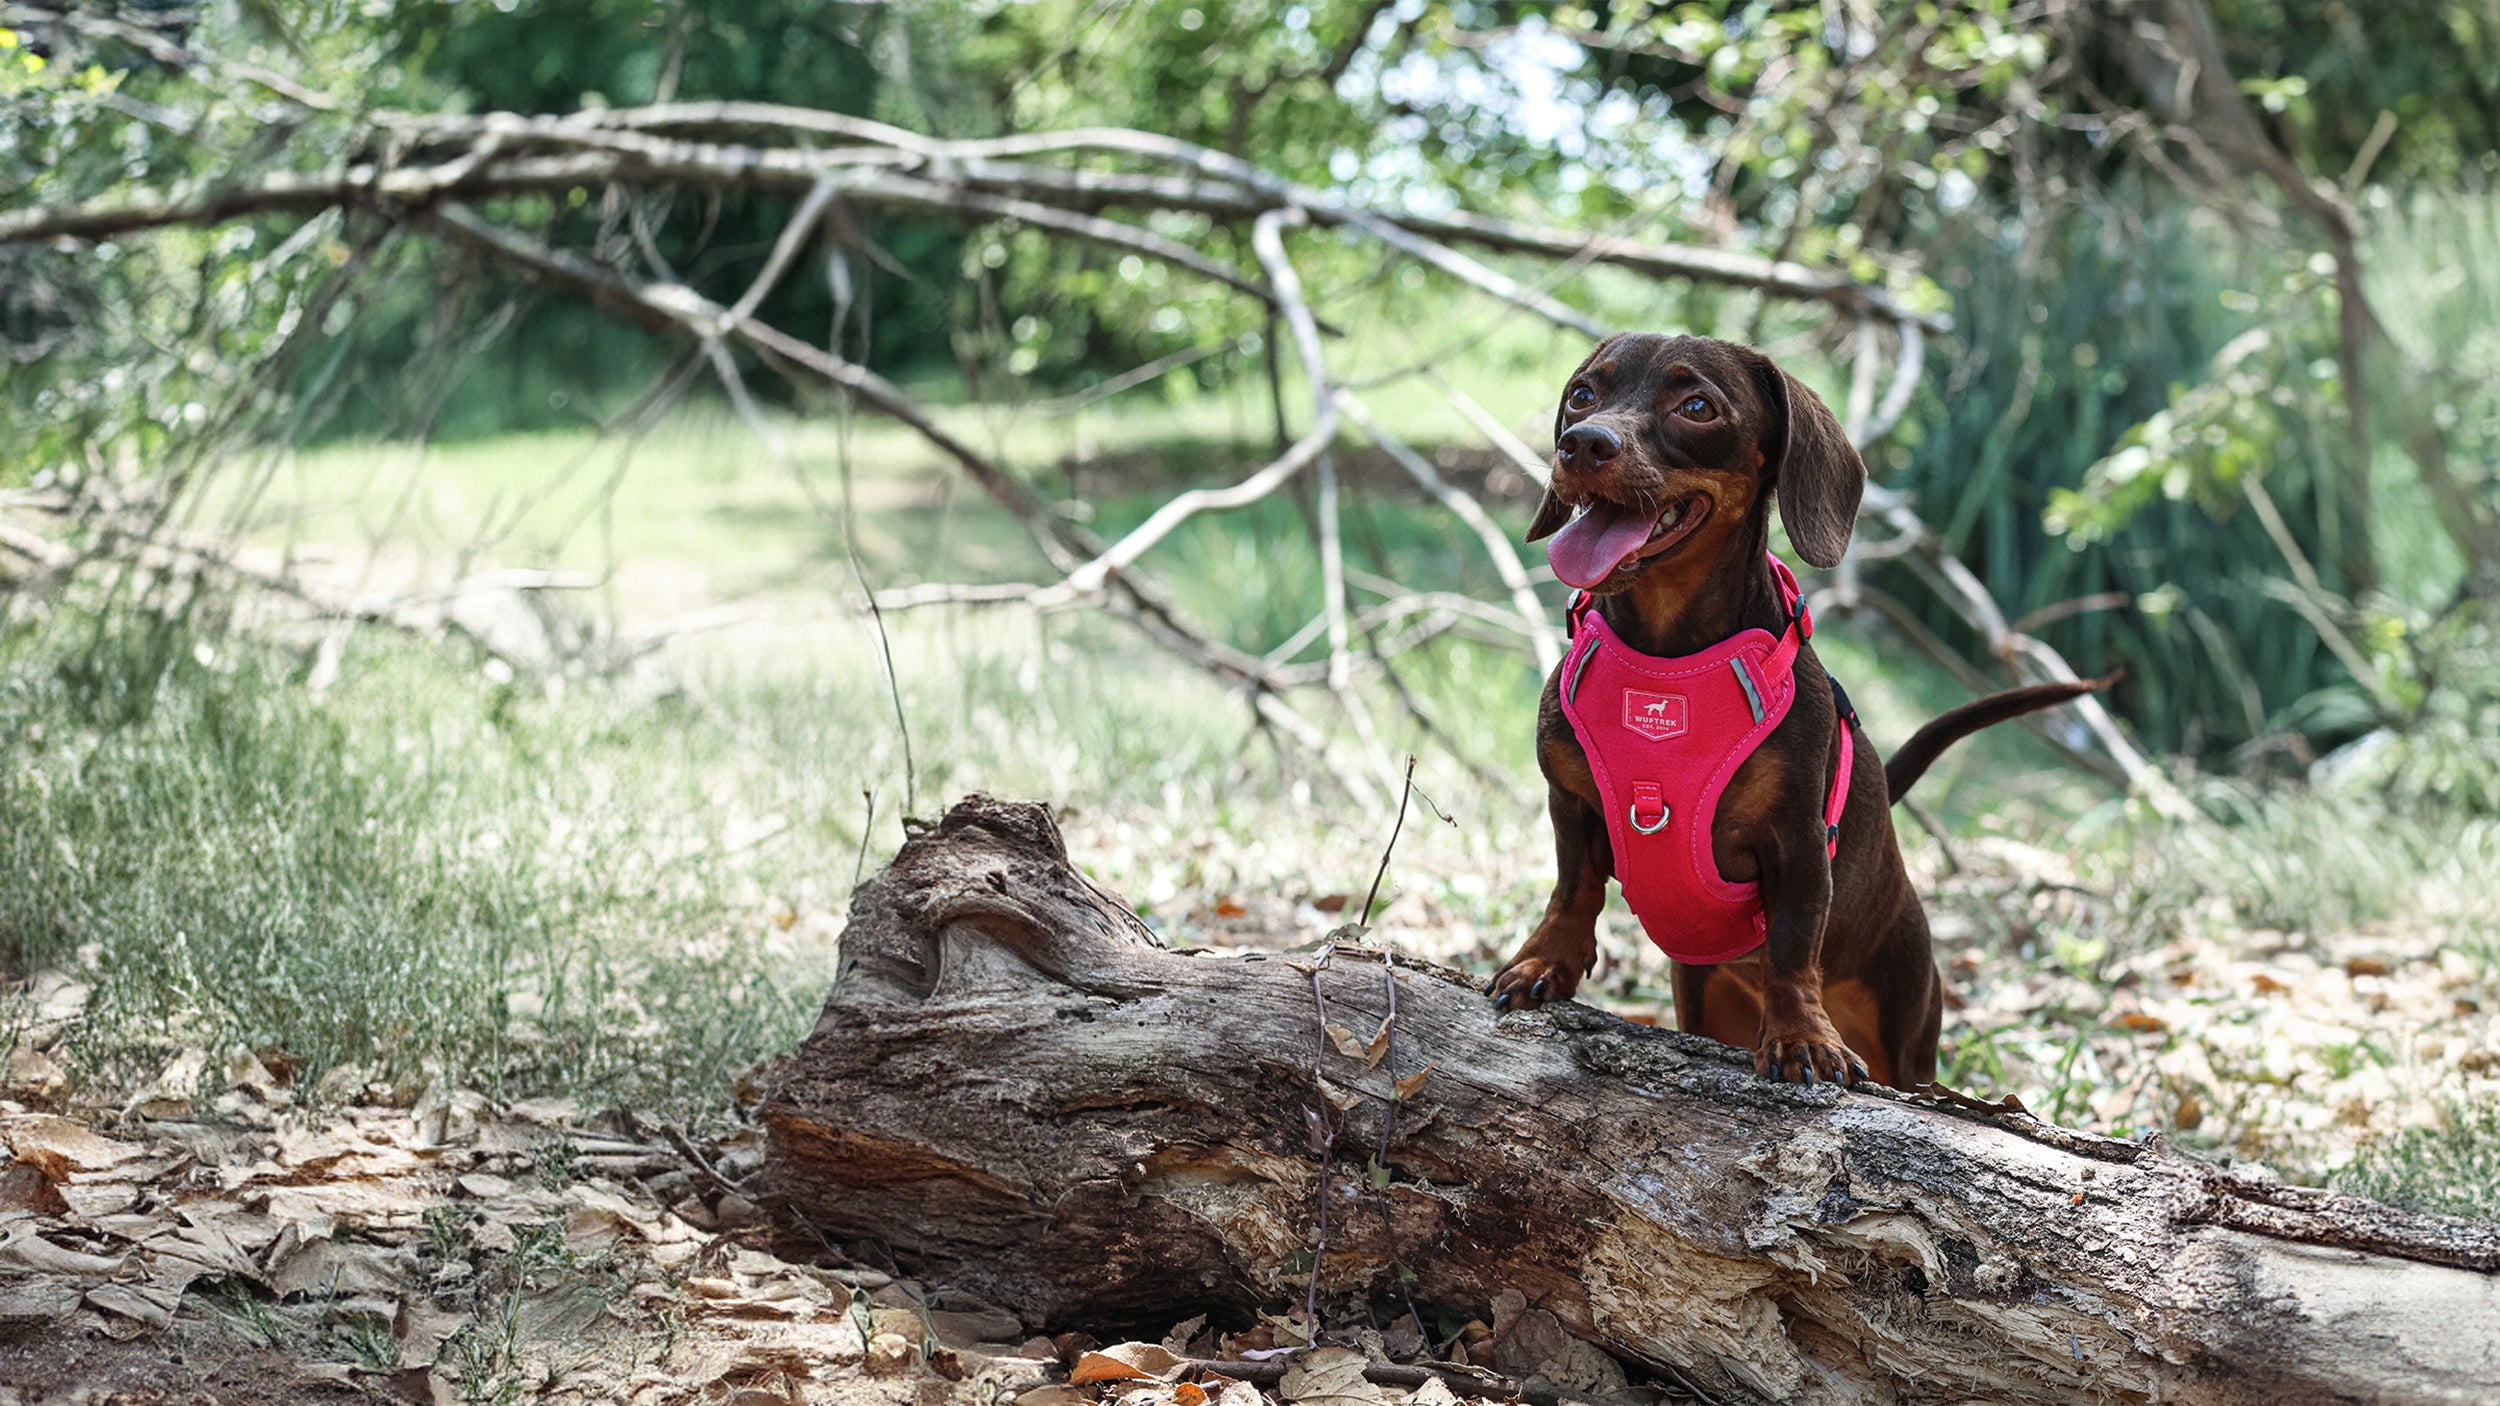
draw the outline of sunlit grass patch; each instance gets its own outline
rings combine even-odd
[[[2486,1101],[2478,1105],[2450,1104],[2435,1125],[2406,1128],[2366,1142],[2354,1164],[2337,1180],[2340,1188],[2414,1210],[2500,1222],[2500,1102]]]
[[[683,703],[662,700],[637,711],[580,702],[560,714],[448,656],[387,641],[356,645],[338,687],[315,697],[292,650],[116,617],[55,626],[10,648],[0,696],[0,856],[0,956],[14,969],[66,968],[95,989],[71,1052],[84,1078],[109,1088],[139,1085],[183,1048],[254,1050],[296,1069],[303,1088],[335,1100],[440,1081],[502,1095],[564,1091],[602,1102],[682,1103],[708,1097],[797,1032],[820,991],[825,962],[770,923],[766,900],[805,890],[805,879],[721,845],[732,810],[705,803],[698,759],[720,741]]]

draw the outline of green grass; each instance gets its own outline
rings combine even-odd
[[[2366,1143],[2356,1163],[2337,1179],[2340,1188],[2413,1210],[2486,1221],[2500,1221],[2500,1104],[2486,1103],[2479,1106],[2451,1105],[2436,1126],[2407,1129]]]
[[[76,1052],[90,1081],[128,1087],[183,1047],[255,1050],[300,1066],[303,1086],[337,1099],[440,1080],[501,1095],[569,1090],[605,1101],[673,1102],[714,1089],[784,1041],[804,1019],[823,973],[772,960],[757,935],[776,874],[724,855],[713,841],[730,816],[704,803],[693,766],[671,774],[654,760],[707,737],[681,701],[632,710],[580,703],[558,714],[444,655],[360,641],[344,684],[320,699],[302,685],[303,660],[278,647],[115,619],[64,622],[9,649],[0,711],[0,806],[13,820],[0,837],[0,953],[14,970],[66,967],[98,984]]]
[[[299,1069],[298,1085],[322,1101],[412,1095],[434,1081],[505,1097],[566,1092],[593,1104],[697,1112],[804,1031],[832,973],[829,933],[791,926],[796,914],[839,911],[857,870],[890,852],[905,807],[900,742],[883,678],[863,669],[718,673],[655,696],[601,681],[567,688],[515,680],[461,646],[427,646],[375,631],[353,636],[334,685],[311,688],[312,644],[121,613],[63,615],[0,646],[0,869],[0,968],[67,970],[97,988],[72,1050],[81,1082],[100,1091],[138,1088],[185,1048],[252,1051]],[[924,814],[974,786],[1086,803],[1183,799],[1235,834],[1267,826],[1265,808],[1224,802],[1280,790],[1240,715],[1209,687],[1144,660],[1118,674],[1068,667],[1079,655],[1114,656],[1088,624],[991,645],[906,681]]]

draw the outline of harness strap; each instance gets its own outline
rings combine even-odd
[[[1766,670],[1775,676],[1789,670],[1804,642],[1812,637],[1813,624],[1810,610],[1805,602],[1800,585],[1791,570],[1775,555],[1765,554],[1780,591],[1783,604],[1790,618],[1780,631],[1772,653],[1765,662]]]
[[[1829,678],[1840,725],[1836,730],[1839,744],[1839,757],[1826,807],[1826,832],[1827,854],[1836,857],[1840,821],[1846,808],[1853,768],[1855,734],[1860,725],[1856,712],[1840,682],[1835,678]]]
[[[1791,672],[1802,644],[1813,636],[1813,621],[1800,584],[1792,571],[1776,554],[1765,554],[1789,616],[1764,662],[1764,673],[1773,680]],[[1827,854],[1836,857],[1839,825],[1847,804],[1854,763],[1854,732],[1862,726],[1852,704],[1837,678],[1830,679],[1839,721],[1839,757],[1825,809]],[[1632,810],[1635,828],[1647,835],[1665,823],[1666,809],[1658,786],[1645,782],[1636,784]],[[1596,601],[1588,591],[1575,591],[1567,608],[1566,639],[1576,640],[1583,620]],[[1740,660],[1731,661],[1759,721],[1764,712],[1754,680]],[[1567,699],[1576,694],[1577,669],[1565,689]],[[1588,655],[1584,653],[1579,663],[1584,669]]]

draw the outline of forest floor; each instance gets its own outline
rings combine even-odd
[[[88,988],[47,970],[20,993],[32,1005],[0,1104],[0,1138],[14,1159],[0,1182],[0,1387],[21,1402],[558,1401],[857,1403],[1202,1406],[1206,1399],[1398,1403],[1410,1392],[1361,1381],[1361,1365],[1427,1351],[1352,1318],[1329,1326],[1350,1353],[1308,1358],[1264,1396],[1172,1363],[1291,1346],[1299,1324],[1179,1325],[1175,1339],[1096,1359],[1090,1335],[1035,1336],[1008,1306],[980,1302],[793,1239],[759,1210],[760,1134],[737,1115],[695,1137],[683,1123],[554,1097],[498,1100],[440,1084],[309,1091],[247,1052],[185,1051],[150,1085],[108,1100],[67,1088],[62,1067]],[[2172,939],[2081,974],[2019,955],[2024,938],[2099,900],[2053,857],[2006,839],[1953,845],[1959,870],[1940,875],[1941,846],[1913,840],[1958,1008],[1948,1027],[1952,1062],[1975,1091],[1998,1095],[1975,1050],[2003,1062],[2032,1106],[2062,1122],[2304,1168],[2349,1159],[2364,1137],[2443,1097],[2487,1093],[2500,1071],[2492,974],[2453,953],[2420,960],[2417,927]],[[1070,817],[1071,852],[1137,894],[1176,943],[1278,949],[1314,943],[1363,901],[1355,891],[1260,880],[1276,860],[1257,843],[1208,837],[1156,811],[1103,809]],[[1425,875],[1408,857],[1372,927],[1375,940],[1483,971],[1510,939],[1510,924],[1480,924],[1466,874]],[[1662,971],[1617,925],[1591,998],[1638,1020],[1672,1021],[1655,999]],[[1551,1388],[1565,1366],[1519,1359],[1500,1317],[1429,1347]],[[1634,1399],[1683,1399],[1633,1371]]]
[[[1054,800],[1075,859],[1179,946],[1298,948],[1354,918],[1380,871],[1371,940],[1489,975],[1542,904],[1553,861],[1527,752],[1536,680],[1514,653],[1460,639],[1416,656],[1408,678],[1436,723],[1390,739],[1421,754],[1420,798],[1383,872],[1391,815],[1355,812],[1248,723],[1236,701],[1113,628],[1071,617],[915,612],[888,620],[898,677],[891,691],[834,533],[737,432],[711,422],[670,430],[643,451],[668,468],[606,504],[545,497],[528,513],[610,524],[596,560],[543,544],[478,558],[589,575],[573,596],[500,587],[456,602],[449,646],[288,618],[226,633],[61,628],[11,641],[1,705],[1,933],[21,965],[0,975],[0,1401],[828,1402],[1069,1406],[1090,1339],[1036,1340],[1013,1314],[778,1235],[756,1208],[757,1135],[741,1110],[823,999],[851,883],[898,842],[897,820],[976,788]],[[2204,821],[2164,821],[2009,727],[1953,752],[1896,818],[1954,1002],[1945,1024],[1945,1082],[2053,1119],[2461,1214],[2500,1213],[2500,826],[2469,816],[2397,812],[2341,789],[2209,784]],[[356,504],[402,499],[381,451],[297,466],[305,500],[264,505],[295,537],[259,540],[342,591],[410,590],[508,507],[519,465],[591,462],[583,443],[532,441],[445,452],[407,524],[357,516]],[[859,481],[862,554],[875,579],[1012,578],[1030,566],[988,516],[903,484],[907,464]],[[1175,539],[1193,602],[1254,640],[1283,638],[1310,616],[1312,587],[1252,514]],[[1815,641],[1885,745],[1964,695],[1864,622],[1837,619]],[[1664,961],[1615,906],[1585,999],[1641,1021],[1672,1022]],[[1475,588],[1434,526],[1387,496],[1367,507],[1386,569],[1409,583]],[[1141,1346],[1082,1391],[1127,1406],[1256,1406],[1235,1387],[1177,1380]],[[1366,1406],[1405,1395],[1361,1380],[1361,1358],[1320,1357],[1262,1390],[1283,1400]],[[1516,1314],[1433,1330],[1513,1378],[1546,1377]],[[1283,1322],[1187,1326],[1168,1350],[1189,1357],[1277,1349],[1300,1329]],[[1349,1317],[1329,1323],[1355,1352],[1410,1356],[1421,1347]]]

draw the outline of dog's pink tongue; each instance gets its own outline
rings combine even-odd
[[[1655,519],[1600,500],[1551,536],[1547,545],[1551,567],[1558,578],[1569,586],[1586,590],[1600,583],[1647,541]]]

